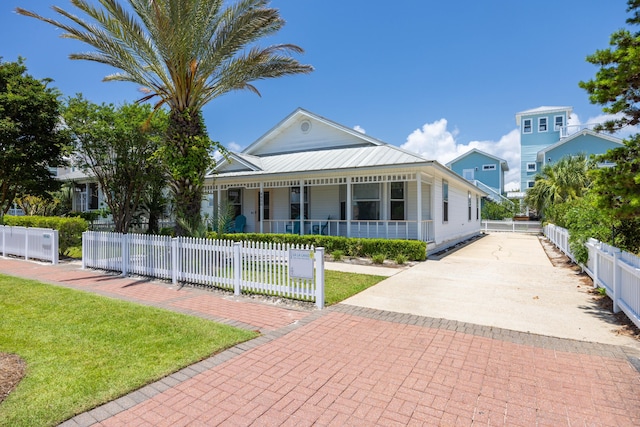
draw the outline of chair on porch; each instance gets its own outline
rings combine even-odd
[[[312,234],[318,234],[325,235],[327,234],[327,230],[331,217],[329,216],[326,221],[322,226],[318,225],[313,225],[312,228]]]
[[[235,219],[234,223],[233,232],[236,233],[243,233],[246,225],[246,217],[243,215],[238,215]]]
[[[287,224],[286,227],[286,233],[291,234],[300,234],[300,225],[299,216],[297,216],[292,222],[291,224]]]

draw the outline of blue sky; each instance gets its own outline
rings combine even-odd
[[[506,159],[511,169],[506,182],[518,182],[519,137],[516,131],[515,113],[541,106],[573,106],[573,123],[587,123],[600,120],[601,107],[590,104],[586,92],[578,87],[578,81],[592,79],[598,69],[584,60],[586,56],[608,46],[610,34],[625,25],[626,0],[511,0],[451,1],[409,0],[395,2],[371,0],[272,0],[271,5],[279,9],[287,24],[278,34],[263,43],[295,43],[306,50],[299,60],[315,67],[313,74],[257,82],[262,98],[248,92],[230,93],[214,101],[204,109],[205,121],[211,138],[234,150],[245,148],[299,106],[349,127],[355,127],[380,140],[415,151],[444,163],[473,147]],[[59,38],[60,31],[49,25],[14,13],[17,5],[52,18],[56,16],[49,6],[54,5],[74,11],[68,0],[2,0],[0,7],[0,54],[4,61],[15,61],[19,55],[25,57],[29,73],[38,78],[52,78],[56,87],[67,97],[79,92],[92,101],[118,103],[135,101],[142,95],[135,85],[115,82],[104,83],[100,80],[112,70],[102,64],[68,60],[69,53],[90,50],[77,42]]]

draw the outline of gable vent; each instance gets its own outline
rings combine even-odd
[[[307,120],[301,121],[300,128],[303,133],[307,133],[310,131],[311,127],[311,122]]]

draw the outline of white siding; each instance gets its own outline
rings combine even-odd
[[[422,220],[432,219],[433,215],[431,207],[431,195],[432,187],[430,184],[422,183]]]
[[[409,181],[406,186],[405,203],[406,210],[405,212],[406,216],[406,220],[415,221],[417,218],[417,181]],[[424,197],[424,193],[422,196]]]
[[[270,135],[251,151],[250,154],[259,156],[267,154],[308,151],[331,148],[342,148],[357,145],[370,144],[356,135],[352,135],[321,122],[305,116],[300,116],[289,125],[281,129],[277,133]],[[301,125],[303,121],[308,121],[312,124],[310,130],[305,134],[301,129]]]
[[[289,188],[286,187],[282,188],[275,188],[269,189],[272,206],[271,220],[284,219],[289,219],[290,215],[290,209]]]
[[[339,186],[336,185],[332,186],[318,186],[310,187],[310,211],[312,212],[307,213],[307,217],[312,220],[327,219],[330,215],[332,220],[336,220],[340,218]]]
[[[436,195],[435,199],[436,207],[434,210],[435,240],[435,245],[444,247],[449,243],[454,243],[480,233],[480,222],[475,220],[475,212],[472,211],[472,220],[468,221],[468,188],[461,185],[458,180],[444,178],[449,182],[449,219],[447,223],[442,222],[443,215],[442,210],[442,184],[443,176],[435,178],[435,191]],[[472,199],[478,193],[472,190]],[[472,209],[475,204],[472,200]]]

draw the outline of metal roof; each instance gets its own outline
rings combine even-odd
[[[217,178],[236,176],[245,176],[255,174],[267,174],[314,171],[348,169],[381,166],[393,166],[423,164],[429,161],[425,158],[390,145],[384,144],[383,145],[310,151],[264,156],[260,157],[261,171],[250,170],[227,172],[223,171],[217,174]]]

